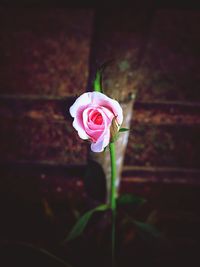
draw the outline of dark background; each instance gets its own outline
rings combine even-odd
[[[178,1],[146,1],[134,2],[132,7],[126,8],[131,2],[113,3],[98,2],[96,6],[90,0],[84,3],[76,2],[32,1],[28,3],[20,1],[14,4],[9,1],[1,1],[0,10],[0,144],[0,239],[4,242],[16,240],[30,243],[54,250],[56,245],[63,239],[65,226],[71,226],[75,220],[74,210],[84,211],[88,196],[84,188],[83,177],[87,159],[87,144],[78,138],[69,118],[68,109],[74,98],[84,92],[87,88],[99,36],[102,36],[102,43],[105,47],[105,57],[112,57],[116,47],[120,51],[126,51],[127,57],[118,63],[122,76],[116,74],[116,82],[124,84],[121,77],[127,75],[125,85],[135,92],[136,96],[129,140],[125,157],[121,185],[121,193],[133,193],[146,197],[150,204],[147,209],[149,213],[154,212],[154,222],[170,241],[173,249],[168,255],[174,266],[195,263],[199,243],[200,159],[199,155],[200,147],[200,38],[199,30],[200,11],[196,1],[185,3]],[[165,266],[158,261],[156,266]]]

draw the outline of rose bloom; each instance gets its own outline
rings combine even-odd
[[[114,118],[116,123],[118,127],[122,124],[123,118],[123,113],[121,107],[117,101],[108,97],[102,93],[98,92],[87,92],[78,97],[74,103],[70,108],[70,114],[74,119],[73,126],[77,131],[80,138],[85,140],[88,139],[91,141],[91,150],[94,152],[102,152],[107,145],[109,144],[111,137],[110,129]]]

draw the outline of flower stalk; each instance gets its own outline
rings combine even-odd
[[[111,222],[112,220],[111,235],[111,249],[112,263],[112,267],[116,266],[115,265],[115,239],[116,235],[115,231],[116,217],[116,176],[117,172],[116,167],[116,163],[115,142],[116,133],[118,132],[118,125],[116,119],[116,117],[114,117],[111,124],[110,131],[110,141],[109,145],[110,157],[111,175],[110,200],[110,205],[112,217]],[[93,83],[94,91],[97,92],[102,92],[102,70],[97,70],[95,78]]]
[[[109,145],[110,153],[111,171],[111,185],[110,200],[110,204],[112,215],[112,220],[111,237],[112,259],[112,267],[116,266],[115,265],[115,230],[116,212],[116,160],[115,147],[115,143],[111,141]]]

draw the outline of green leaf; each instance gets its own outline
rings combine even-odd
[[[100,211],[104,211],[108,209],[109,209],[108,205],[102,204],[93,209],[86,212],[76,223],[68,235],[67,239],[64,241],[70,241],[78,237],[84,230],[87,225],[87,224],[94,213]]]
[[[153,225],[146,223],[135,220],[133,220],[133,222],[138,228],[140,230],[143,232],[144,232],[155,238],[161,238],[161,234]]]
[[[137,206],[141,205],[147,201],[143,198],[136,196],[132,194],[122,194],[124,195],[120,195],[117,199],[117,204],[122,205],[126,205],[131,204],[135,206]]]
[[[127,128],[121,128],[120,127],[119,132],[125,132],[131,130]]]

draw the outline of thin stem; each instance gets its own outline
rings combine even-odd
[[[93,83],[94,91],[99,92],[103,93],[102,92],[102,83],[101,79],[102,81],[102,76],[100,71],[98,70],[96,73],[95,79]]]
[[[110,199],[110,203],[112,214],[112,232],[111,236],[112,240],[111,239],[112,245],[112,267],[116,266],[115,265],[115,228],[116,210],[116,172],[116,159],[115,150],[115,146],[114,142],[111,142],[109,146],[110,151],[111,169],[111,190]]]

